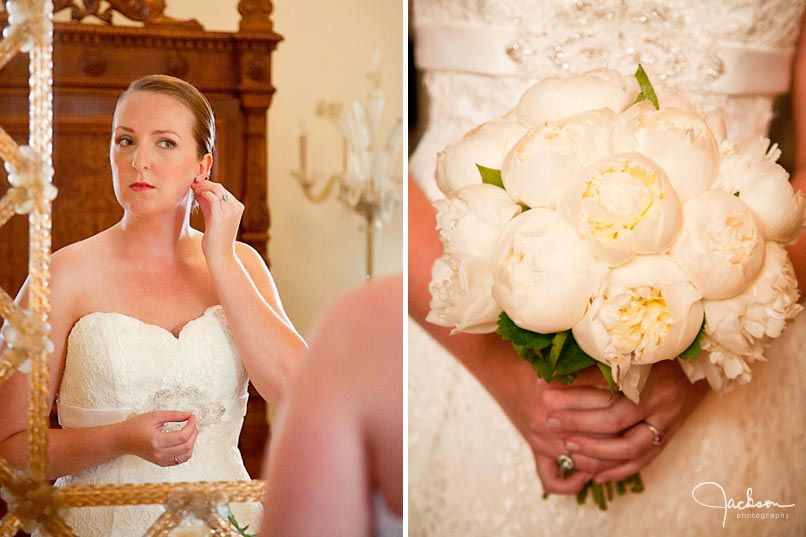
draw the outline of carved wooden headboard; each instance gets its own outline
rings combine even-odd
[[[212,178],[221,182],[245,203],[239,238],[255,247],[266,258],[269,221],[267,193],[267,113],[274,90],[271,81],[271,54],[282,37],[274,32],[269,17],[273,7],[269,0],[241,0],[237,6],[242,19],[236,33],[208,32],[196,21],[179,21],[166,16],[164,0],[82,0],[55,0],[54,12],[70,9],[72,22],[55,23],[53,56],[54,134],[53,161],[59,194],[53,205],[53,250],[92,235],[117,222],[122,212],[113,195],[109,157],[111,121],[116,99],[132,80],[147,74],[161,73],[183,78],[206,94],[215,112],[218,137]],[[28,54],[19,54],[0,71],[0,122],[19,144],[27,143],[28,115]],[[11,292],[18,290],[27,272],[27,219],[18,215],[0,230],[0,286]],[[242,440],[253,435],[246,443],[257,447],[244,453],[245,461],[254,478],[259,466],[266,429],[262,401],[252,400]],[[143,24],[136,26],[111,25],[113,10]],[[5,171],[0,168],[0,196],[9,188]],[[101,20],[103,24],[81,24],[85,17]],[[5,27],[6,15],[0,12],[0,27]]]

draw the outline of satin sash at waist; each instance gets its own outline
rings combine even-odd
[[[106,409],[88,408],[67,405],[61,402],[57,402],[59,424],[64,428],[73,429],[108,425],[125,421],[135,414],[131,408]],[[242,397],[212,402],[201,408],[205,413],[210,409],[214,409],[214,414],[201,417],[197,415],[200,424],[207,423],[218,423],[242,419],[246,414],[248,399],[248,394],[244,394]],[[193,413],[198,414],[193,408],[199,405],[189,405]]]
[[[415,26],[416,63],[420,69],[464,72],[492,76],[519,76],[519,64],[508,53],[506,48],[518,38],[518,27],[507,26],[464,24],[442,24],[420,23]],[[721,42],[718,46],[718,54],[724,65],[724,73],[712,82],[704,85],[704,89],[709,92],[733,95],[774,95],[786,92],[789,87],[794,49],[765,49],[732,42]]]

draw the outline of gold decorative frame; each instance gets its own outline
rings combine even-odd
[[[48,363],[52,345],[48,338],[49,293],[48,288],[51,239],[51,203],[57,193],[52,183],[52,62],[53,2],[49,0],[7,0],[6,7],[9,23],[0,42],[0,70],[19,51],[29,53],[29,140],[27,146],[19,146],[0,125],[0,157],[5,163],[11,187],[0,201],[0,227],[16,214],[27,214],[29,221],[29,309],[20,308],[6,291],[0,288],[0,315],[7,322],[3,331],[6,347],[0,357],[0,385],[18,369],[29,370],[30,394],[28,429],[29,463],[27,471],[15,469],[0,457],[0,491],[10,510],[0,521],[0,537],[16,535],[21,529],[38,526],[47,534],[58,536],[77,536],[58,513],[61,508],[76,507],[163,504],[167,509],[147,531],[146,536],[167,535],[188,513],[205,522],[215,536],[237,536],[236,530],[219,513],[218,507],[228,502],[262,501],[264,484],[257,480],[250,481],[51,487],[46,477],[48,428]]]

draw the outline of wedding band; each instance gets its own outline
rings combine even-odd
[[[664,437],[664,433],[654,426],[646,421],[641,422],[646,426],[653,435],[653,439],[652,443],[656,446],[661,443]]]
[[[180,460],[179,460],[178,456],[174,456],[173,458],[175,465],[179,465],[180,464]]]
[[[226,193],[222,196],[221,201],[227,201],[229,199],[229,195]]]
[[[564,479],[568,477],[576,471],[575,463],[569,454],[560,454],[556,459],[556,463],[558,468],[559,476],[560,478]]]

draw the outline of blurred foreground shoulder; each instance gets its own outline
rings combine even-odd
[[[342,355],[347,361],[364,363],[382,359],[386,364],[392,361],[400,361],[402,354],[403,296],[401,274],[374,280],[349,292],[330,306],[313,332],[311,339],[312,348],[320,344],[327,345],[329,354]]]

